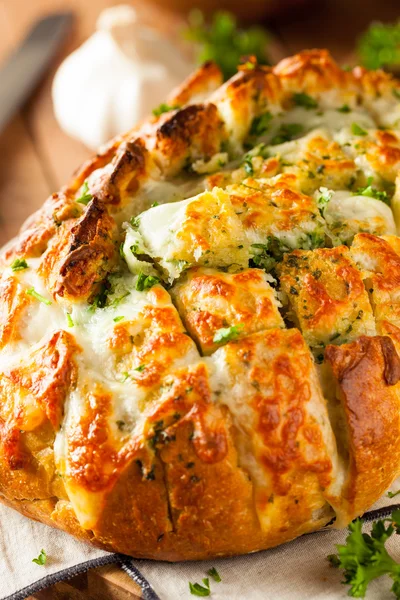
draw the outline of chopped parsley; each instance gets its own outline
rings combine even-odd
[[[350,108],[346,103],[339,108],[338,107],[337,111],[343,113],[347,113],[351,112],[351,110]]]
[[[303,107],[308,110],[317,108],[318,104],[315,99],[308,95],[309,94],[301,93],[294,93],[292,97],[295,104],[295,105]]]
[[[34,287],[32,287],[27,290],[26,289],[26,294],[27,294],[33,297],[42,303],[46,305],[51,305],[52,303],[51,301],[47,299],[39,293],[36,291]]]
[[[226,328],[222,328],[216,331],[213,338],[213,343],[224,343],[233,340],[237,339],[242,330],[244,326],[243,324],[237,324],[239,325],[234,325]]]
[[[140,365],[134,369],[135,371],[142,372],[146,369],[146,365],[144,364],[142,364]]]
[[[400,565],[389,554],[385,546],[386,541],[395,533],[400,534],[400,510],[394,510],[390,518],[375,521],[372,526],[371,534],[362,533],[362,521],[358,518],[349,525],[349,534],[346,539],[346,543],[342,545],[337,545],[337,554],[329,555],[328,559],[333,566],[344,570],[344,584],[351,585],[347,595],[354,597],[365,597],[368,586],[371,581],[384,575],[389,575],[394,581],[391,590],[396,598],[400,598]]]
[[[46,563],[47,559],[47,555],[44,549],[42,549],[39,554],[37,558],[32,559],[32,562],[37,564],[41,566],[44,566]]]
[[[29,267],[25,259],[22,259],[16,258],[11,265],[11,269],[14,271],[18,271],[27,269]]]
[[[130,221],[129,222],[131,226],[135,229],[138,229],[140,225],[140,220],[139,216],[135,217],[131,217]]]
[[[290,141],[298,135],[303,132],[304,128],[303,125],[296,123],[283,123],[280,127],[276,135],[271,139],[271,145],[276,145],[284,143]]]
[[[254,118],[251,125],[249,134],[252,136],[260,136],[267,132],[269,128],[270,123],[272,119],[272,114],[268,111]]]
[[[390,498],[392,498],[398,495],[399,493],[400,495],[400,488],[398,491],[394,492],[389,491],[387,495]]]
[[[123,316],[117,316],[113,318],[113,321],[117,323],[118,322],[122,321],[125,317]]]
[[[74,322],[70,313],[67,312],[66,315],[68,326],[69,327],[74,327]]]
[[[196,596],[205,597],[210,595],[209,581],[207,577],[202,580],[204,586],[198,583],[193,583],[189,582],[189,586],[190,592],[191,594]]]
[[[169,105],[165,103],[161,103],[158,107],[154,108],[152,112],[154,116],[158,117],[162,114],[170,111],[179,109],[181,107],[178,105]]]
[[[76,200],[76,202],[82,204],[86,205],[91,201],[93,196],[92,195],[89,191],[88,183],[89,182],[85,181],[81,188],[81,195]]]
[[[352,195],[359,195],[374,198],[380,200],[386,204],[390,205],[390,201],[388,195],[386,191],[381,191],[376,188],[372,186],[373,177],[369,177],[367,180],[367,184],[364,188],[360,188]]]
[[[221,582],[221,578],[218,572],[214,566],[207,571],[207,575],[208,575],[213,578],[214,581],[217,582]]]
[[[144,291],[149,289],[160,282],[159,278],[154,276],[148,275],[143,274],[145,273],[139,273],[138,276],[136,283],[135,289],[138,291]]]
[[[351,126],[351,131],[354,135],[359,136],[367,136],[368,134],[368,132],[363,129],[356,123],[352,123]]]

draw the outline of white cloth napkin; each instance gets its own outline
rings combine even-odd
[[[192,600],[196,597],[189,592],[189,581],[201,583],[208,569],[215,567],[223,580],[218,584],[210,578],[211,600],[309,600],[329,600],[347,598],[347,587],[341,584],[342,572],[329,566],[326,556],[335,552],[335,544],[344,543],[346,531],[329,530],[311,534],[274,549],[240,557],[202,562],[173,564],[142,560],[132,560],[132,567],[139,570],[145,585],[147,580],[155,592],[155,596],[144,594],[149,598],[158,596],[162,600]],[[11,598],[16,600],[24,597],[23,591],[36,583],[38,588],[52,584],[57,576],[62,579],[92,567],[117,561],[115,555],[98,550],[78,541],[64,533],[28,519],[0,504],[0,600]],[[372,583],[367,594],[368,600],[386,600],[391,597],[390,588],[393,582],[388,578],[383,578]],[[400,562],[400,536],[395,535],[389,540],[388,547],[393,557]],[[45,566],[40,566],[32,562],[44,548],[48,558]],[[396,500],[385,497],[374,508],[393,505]],[[400,485],[399,480],[392,490],[396,491]],[[365,531],[370,527],[366,522]]]

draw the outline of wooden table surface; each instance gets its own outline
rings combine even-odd
[[[92,154],[86,147],[70,138],[60,130],[53,115],[51,99],[51,83],[55,70],[63,58],[92,33],[100,10],[119,3],[123,0],[0,0],[0,63],[17,46],[37,18],[58,10],[73,10],[75,17],[73,29],[48,74],[29,102],[0,135],[0,246],[15,234],[24,219],[42,204],[46,197],[65,183],[79,164]],[[353,51],[355,39],[371,20],[395,21],[400,15],[398,0],[385,0],[364,2],[364,0],[315,0],[312,8],[303,14],[290,14],[267,25],[275,35],[274,60],[304,48],[317,47],[329,47],[337,60],[347,62]],[[92,598],[98,600],[131,600],[141,597],[140,590],[127,575],[114,566],[108,566],[85,574],[35,595],[36,600],[80,600]],[[136,8],[141,18],[152,25],[156,24],[167,34],[177,36],[182,23],[181,18],[144,0],[125,0]],[[187,5],[197,5],[188,1]]]

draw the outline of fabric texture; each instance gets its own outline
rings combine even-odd
[[[188,600],[193,597],[189,590],[189,581],[201,583],[210,568],[215,567],[223,580],[218,584],[210,577],[211,596],[213,600],[296,600],[316,599],[331,600],[348,598],[347,587],[341,584],[342,572],[331,567],[325,557],[335,552],[335,544],[345,543],[346,531],[326,530],[308,535],[277,548],[240,557],[199,562],[173,564],[144,560],[135,560],[128,557],[98,550],[78,541],[64,533],[28,519],[11,509],[0,505],[0,600],[21,600],[31,593],[92,568],[106,564],[117,563],[141,586],[144,600]],[[400,508],[399,504],[385,496],[365,517],[365,532],[369,529],[371,521],[389,514],[394,507]],[[382,578],[371,584],[367,594],[369,600],[385,600],[391,597],[390,588],[393,582],[388,578]],[[400,562],[400,536],[393,535],[386,546],[394,558]],[[38,556],[42,548],[46,551],[47,559],[45,566],[36,565],[31,560]],[[391,489],[396,492],[400,485],[399,479]]]

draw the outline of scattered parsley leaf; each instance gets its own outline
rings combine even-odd
[[[400,533],[400,510],[393,511],[392,518],[375,521],[372,526],[371,534],[362,533],[362,521],[357,519],[349,525],[349,534],[344,545],[337,545],[337,554],[327,556],[333,566],[344,570],[344,584],[350,584],[349,595],[353,597],[365,597],[368,585],[373,580],[386,574],[395,581],[391,589],[396,598],[400,598],[400,565],[388,553],[385,547],[386,540],[395,532]]]
[[[213,340],[214,343],[224,343],[237,338],[241,332],[244,326],[243,324],[237,324],[239,325],[234,325],[226,328],[222,328],[217,330],[214,335]]]
[[[27,290],[26,289],[26,294],[27,294],[35,298],[39,301],[46,305],[51,305],[52,303],[51,301],[47,299],[35,290],[34,287],[32,287]]]
[[[295,104],[295,105],[303,107],[308,110],[312,109],[317,108],[318,104],[316,100],[307,94],[303,93],[294,93],[292,97]]]
[[[346,104],[344,104],[344,105],[337,109],[337,111],[343,113],[347,113],[351,112],[351,111],[350,107]]]
[[[140,365],[134,369],[135,371],[142,372],[146,369],[146,365],[144,364],[142,364]]]
[[[32,562],[37,564],[41,566],[44,566],[46,563],[47,559],[47,555],[44,549],[42,549],[39,554],[37,558],[32,559]]]
[[[66,315],[68,326],[69,327],[74,327],[74,322],[70,313],[67,312]]]
[[[361,37],[358,44],[357,50],[361,63],[368,69],[374,70],[385,67],[395,66],[400,64],[400,23],[390,24],[385,24],[377,22],[371,24],[367,31]]]
[[[87,205],[90,201],[92,198],[92,196],[89,191],[88,183],[89,182],[85,181],[81,188],[81,193],[80,197],[76,199],[76,202],[82,204]]]
[[[207,574],[211,577],[212,577],[215,582],[221,582],[221,578],[218,572],[214,566],[207,571]]]
[[[152,111],[153,115],[157,117],[164,113],[174,110],[176,110],[180,108],[180,106],[178,105],[169,105],[165,103],[162,103]]]
[[[271,145],[276,145],[284,143],[290,141],[298,135],[303,132],[304,129],[302,125],[297,123],[283,123],[280,127],[276,135],[271,139]]]
[[[189,582],[189,586],[190,592],[191,594],[196,596],[205,597],[210,595],[210,589],[201,585],[202,584],[196,583],[192,584],[194,583]]]
[[[125,317],[123,316],[117,316],[113,318],[113,321],[117,323],[118,322],[122,321]]]
[[[389,491],[387,494],[388,497],[391,498],[392,498],[398,495],[399,493],[400,495],[400,488],[398,491],[394,492]]]
[[[351,131],[354,135],[359,136],[367,136],[368,134],[368,132],[363,129],[356,123],[352,123],[351,126]]]
[[[198,62],[202,63],[209,60],[216,62],[221,69],[226,80],[237,72],[237,66],[243,57],[254,56],[259,64],[268,64],[266,49],[269,38],[267,32],[261,27],[251,27],[247,29],[239,29],[236,17],[228,11],[216,11],[213,16],[211,22],[207,23],[203,14],[200,10],[196,9],[189,14],[189,27],[184,33],[185,38],[196,44]],[[252,61],[245,62],[247,68],[254,68]]]
[[[148,275],[148,276],[143,273],[139,273],[136,283],[135,289],[138,291],[144,291],[149,289],[160,282],[159,278],[154,276]]]
[[[11,265],[11,269],[14,271],[18,271],[27,269],[29,267],[25,259],[22,259],[16,258]]]

